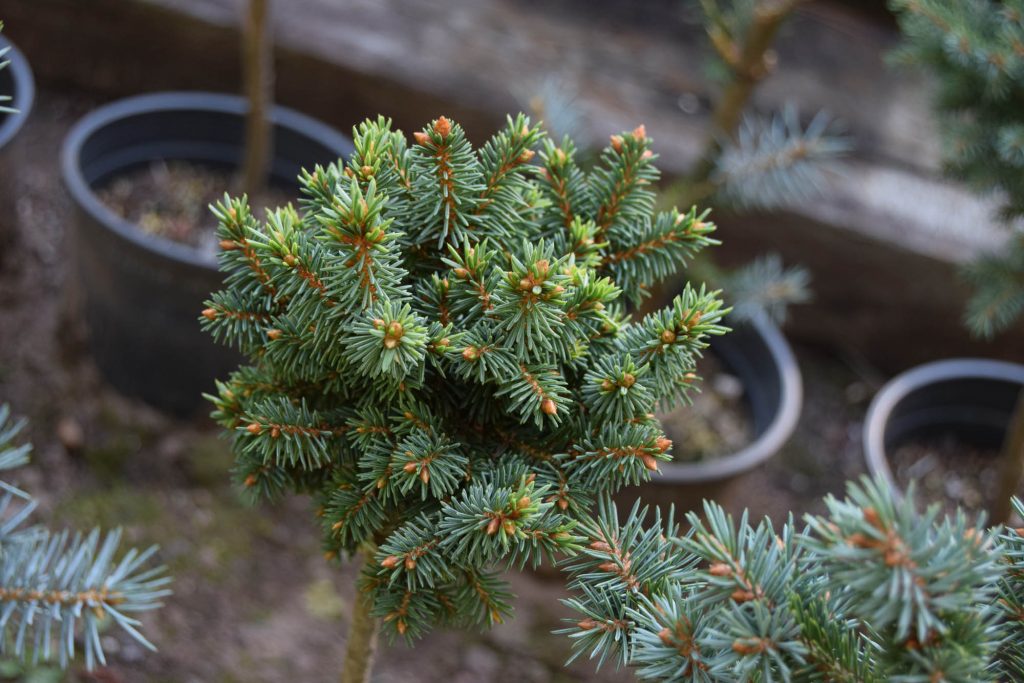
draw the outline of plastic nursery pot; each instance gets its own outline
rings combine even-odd
[[[749,411],[754,439],[740,451],[699,462],[673,462],[660,465],[661,474],[655,474],[650,483],[640,487],[639,495],[645,502],[665,506],[672,503],[680,510],[696,509],[703,499],[720,499],[730,483],[775,455],[792,435],[802,410],[803,394],[802,376],[791,347],[778,327],[768,321],[753,321],[749,323],[734,324],[732,331],[722,336],[711,338],[709,351],[719,359],[726,370],[735,375],[742,383],[744,401]],[[631,501],[634,489],[625,489]]]
[[[1024,365],[983,359],[951,359],[930,363],[908,370],[889,381],[873,399],[864,422],[863,439],[868,468],[872,474],[888,482],[893,491],[900,492],[889,462],[888,453],[896,447],[921,438],[950,434],[963,441],[977,446],[997,448],[1001,446],[1020,393],[1024,388]]]
[[[223,283],[214,257],[179,243],[148,235],[104,206],[93,190],[115,177],[156,160],[185,161],[204,166],[234,170],[242,160],[245,102],[241,97],[204,93],[162,93],[122,99],[91,112],[74,126],[62,145],[62,176],[75,204],[75,266],[81,291],[74,294],[80,301],[89,335],[89,347],[104,377],[121,392],[141,398],[156,407],[178,415],[194,414],[205,403],[200,395],[213,389],[213,379],[225,376],[241,359],[235,352],[215,343],[196,322],[205,299]],[[323,124],[289,109],[275,107],[272,112],[273,148],[270,183],[296,188],[299,170],[334,161],[352,151],[351,139]]]
[[[0,35],[0,53],[7,49],[6,55],[0,58],[10,63],[0,71],[0,95],[11,96],[11,101],[2,104],[18,110],[14,113],[0,113],[0,247],[5,251],[15,235],[17,222],[16,201],[17,195],[13,180],[16,176],[16,163],[12,149],[18,141],[16,137],[28,117],[34,101],[35,87],[31,70],[23,54],[4,38]]]

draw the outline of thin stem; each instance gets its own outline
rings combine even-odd
[[[693,169],[683,178],[673,183],[665,195],[672,198],[672,203],[685,209],[715,194],[719,190],[718,183],[712,176],[722,150],[721,143],[723,138],[734,139],[743,113],[756,86],[770,71],[766,56],[782,23],[802,0],[764,0],[756,5],[750,27],[741,45],[736,44],[720,27],[721,20],[714,2],[704,2],[708,25],[708,31],[713,47],[729,68],[732,75],[713,111],[703,153]],[[651,296],[639,307],[641,316],[658,309],[678,290],[680,281],[677,276],[652,287]]]
[[[375,657],[381,620],[371,615],[372,601],[366,596],[360,595],[358,589],[354,598],[342,674],[340,679],[341,683],[368,683]],[[365,557],[364,566],[373,562],[374,546],[363,548],[362,553]]]
[[[687,185],[692,188],[702,188],[701,199],[709,194],[707,186],[721,150],[722,137],[733,138],[744,111],[756,86],[770,71],[766,56],[782,23],[802,0],[770,0],[756,5],[750,28],[741,45],[733,44],[713,23],[709,30],[713,44],[730,69],[732,76],[716,103],[702,156],[687,178]],[[683,205],[687,206],[698,198],[688,196]]]
[[[1024,390],[1018,397],[1015,409],[1009,423],[1001,455],[1001,474],[998,485],[998,493],[991,506],[991,523],[996,524],[1007,523],[1011,514],[1011,499],[1017,492],[1021,479],[1024,474]]]
[[[272,54],[267,27],[270,0],[249,0],[242,49],[245,93],[249,104],[245,127],[245,144],[242,166],[242,179],[245,192],[251,196],[266,186],[272,144],[270,123],[268,114],[274,77],[273,72]]]

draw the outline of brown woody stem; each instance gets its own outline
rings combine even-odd
[[[688,191],[683,206],[687,206],[709,195],[715,188],[708,184],[721,150],[722,137],[734,138],[742,115],[756,86],[769,70],[766,60],[766,56],[783,21],[802,0],[762,0],[754,10],[754,18],[741,46],[736,46],[738,52],[734,62],[727,59],[732,75],[713,111],[711,125],[701,158],[687,178],[687,187],[700,190],[699,196],[693,196],[693,190]]]
[[[341,683],[368,683],[375,657],[381,620],[371,614],[372,602],[368,596],[361,595],[357,589],[353,604],[342,674],[340,679]],[[373,562],[375,547],[363,548],[362,553],[365,557],[364,566]]]
[[[245,124],[245,145],[241,170],[244,191],[251,197],[266,186],[272,145],[269,112],[273,79],[273,61],[268,28],[269,0],[249,0],[245,22],[242,50],[242,60],[244,75],[244,87],[249,106]]]

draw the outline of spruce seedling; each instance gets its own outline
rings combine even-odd
[[[643,126],[612,137],[594,169],[579,168],[572,140],[552,141],[520,114],[481,147],[473,150],[461,126],[442,116],[413,134],[411,143],[385,119],[368,120],[354,129],[355,150],[348,160],[303,173],[300,211],[284,206],[258,221],[243,197],[216,205],[226,288],[212,296],[200,320],[213,336],[245,352],[250,362],[218,385],[214,416],[233,438],[237,480],[253,499],[274,499],[293,491],[313,496],[328,558],[362,555],[363,563],[342,681],[365,681],[378,628],[411,641],[439,624],[488,627],[509,617],[512,597],[500,571],[579,551],[578,523],[588,520],[596,497],[649,479],[670,456],[671,446],[653,415],[656,404],[683,401],[694,385],[693,367],[709,335],[723,334],[723,306],[716,292],[688,286],[665,308],[631,321],[624,301],[639,303],[651,286],[676,272],[693,255],[714,242],[706,211],[654,211],[655,156]]]

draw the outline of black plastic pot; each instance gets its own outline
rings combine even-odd
[[[752,423],[755,439],[739,452],[695,463],[675,462],[661,465],[661,475],[655,474],[651,483],[640,488],[639,495],[645,502],[661,505],[674,504],[677,509],[694,509],[705,499],[719,499],[731,482],[763,463],[779,451],[792,435],[802,410],[803,394],[802,376],[791,347],[778,327],[764,320],[736,325],[727,335],[712,338],[709,351],[719,359],[726,369],[741,381],[744,391],[744,398]],[[630,498],[635,496],[634,490],[623,492]]]
[[[983,447],[998,448],[1002,443],[1019,395],[1024,388],[1024,365],[983,359],[952,359],[925,364],[907,371],[890,380],[874,398],[868,410],[863,429],[865,455],[870,473],[888,482],[894,491],[899,491],[889,463],[888,452],[903,444],[926,437],[951,434],[967,443]]]
[[[5,250],[16,232],[16,199],[17,195],[13,180],[16,176],[16,166],[11,149],[16,141],[16,136],[26,121],[32,108],[35,94],[35,87],[31,69],[23,54],[4,38],[0,36],[0,52],[9,47],[4,57],[0,59],[6,60],[10,63],[0,71],[0,95],[10,96],[12,100],[3,104],[18,110],[14,113],[0,113],[0,246]]]
[[[239,357],[201,332],[197,319],[206,298],[223,284],[214,258],[189,247],[146,234],[105,207],[93,190],[113,178],[156,160],[178,160],[232,170],[240,164],[246,103],[240,97],[205,93],[160,93],[121,100],[97,109],[75,124],[64,143],[61,160],[63,179],[77,207],[75,265],[91,352],[105,377],[121,392],[138,397],[157,407],[181,416],[196,412],[203,404],[201,392],[213,390],[213,381],[238,365]],[[272,112],[273,134],[272,183],[293,188],[301,168],[331,162],[351,152],[351,140],[330,127],[289,109],[275,107]]]

